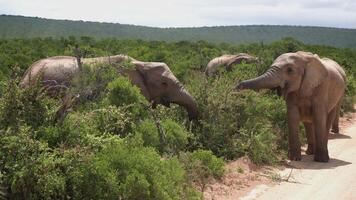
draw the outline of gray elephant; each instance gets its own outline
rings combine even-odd
[[[239,53],[241,54],[233,55],[223,55],[219,57],[217,57],[211,60],[207,65],[205,72],[206,76],[211,76],[216,75],[217,72],[220,67],[226,67],[224,68],[228,71],[231,71],[234,64],[239,64],[243,61],[247,63],[254,63],[258,61],[258,58],[245,53]]]
[[[333,129],[338,131],[338,117],[346,86],[346,75],[342,67],[332,60],[327,58],[320,58],[315,54],[307,52],[284,53],[274,61],[269,70],[259,77],[239,83],[236,88],[239,90],[244,89],[270,89],[277,88],[285,98],[287,107],[287,114],[289,133],[289,158],[292,160],[301,160],[301,144],[299,140],[299,122],[303,121],[307,135],[308,145],[307,154],[314,154],[314,160],[320,162],[329,162],[329,156],[327,147],[329,130],[333,125]]]
[[[118,68],[119,73],[128,76],[132,83],[140,88],[143,95],[155,107],[159,104],[169,107],[170,103],[174,103],[184,107],[188,113],[189,119],[196,119],[198,114],[197,104],[191,94],[187,91],[170,70],[168,66],[164,63],[158,62],[143,62],[133,59],[126,55],[114,55],[116,56],[91,58],[83,58],[82,61],[83,65],[92,65],[96,63],[110,64],[111,63],[119,64],[125,61],[130,62],[134,65],[134,69],[130,69]],[[40,75],[42,83],[46,85],[63,85],[69,87],[71,83],[73,76],[79,72],[79,68],[75,57],[65,56],[57,56],[40,60],[31,65],[25,74],[20,84],[23,87],[28,87],[34,83],[39,75]]]

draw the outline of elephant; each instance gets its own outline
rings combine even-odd
[[[346,75],[343,69],[339,64],[332,60],[327,58],[320,58],[318,55],[307,52],[299,51],[294,53],[286,53],[277,57],[269,69],[259,77],[243,81],[237,84],[235,89],[239,90],[248,89],[278,89],[285,99],[287,108],[287,117],[289,133],[288,139],[289,145],[289,160],[301,160],[301,144],[299,140],[299,124],[302,120],[306,131],[308,146],[306,154],[314,154],[314,161],[321,162],[329,162],[329,157],[327,145],[330,127],[333,125],[333,129],[338,129],[338,116],[345,91],[346,85]]]
[[[169,107],[171,102],[184,107],[188,113],[189,118],[190,120],[197,119],[198,115],[198,111],[197,104],[192,95],[188,92],[174,75],[166,64],[161,62],[142,62],[125,55],[115,55],[115,56],[91,58],[85,58],[81,59],[83,65],[88,65],[92,66],[96,63],[109,64],[119,64],[125,61],[130,62],[134,65],[134,69],[126,69],[121,67],[117,67],[118,71],[118,75],[123,75],[128,77],[132,83],[138,87],[145,98],[152,103],[152,107],[154,108],[159,104]],[[41,77],[41,82],[45,85],[63,85],[69,88],[74,75],[78,74],[79,70],[77,59],[76,57],[66,56],[56,56],[40,60],[31,65],[24,75],[20,84],[23,87],[28,87],[34,84],[38,78],[35,77]]]
[[[234,64],[239,64],[243,61],[245,61],[247,63],[254,63],[258,61],[258,58],[245,53],[239,53],[241,54],[233,55],[223,55],[219,57],[217,57],[211,60],[207,65],[205,72],[206,76],[211,76],[216,75],[217,71],[218,71],[219,67],[224,66],[227,71],[231,71]]]

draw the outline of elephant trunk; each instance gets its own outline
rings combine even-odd
[[[194,120],[198,118],[198,109],[197,104],[195,100],[192,96],[186,89],[182,88],[179,93],[179,94],[172,102],[184,107],[188,113],[189,120]]]
[[[278,71],[281,70],[277,67],[272,67],[266,72],[260,76],[256,78],[251,79],[244,81],[243,81],[236,86],[237,91],[238,90],[247,89],[270,89],[275,88],[279,86],[281,82],[281,78]]]

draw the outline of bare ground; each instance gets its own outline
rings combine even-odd
[[[328,146],[330,157],[330,162],[326,163],[313,162],[313,156],[303,155],[302,161],[295,161],[286,163],[286,167],[281,166],[276,168],[264,167],[259,167],[251,163],[249,159],[245,157],[231,162],[226,165],[226,175],[220,180],[207,186],[204,192],[204,199],[209,200],[231,200],[240,199],[245,200],[260,199],[265,200],[294,199],[298,200],[303,199],[347,199],[356,199],[356,113],[352,113],[340,119],[340,128],[341,134],[337,135],[331,134]]]

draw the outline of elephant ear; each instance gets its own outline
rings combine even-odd
[[[147,75],[148,67],[144,65],[146,64],[144,62],[140,62],[134,61],[135,62],[131,62],[135,65],[135,68],[141,75],[145,77]]]
[[[312,95],[315,88],[319,86],[325,79],[328,75],[328,72],[326,68],[319,58],[313,55],[307,54],[303,54],[305,55],[300,55],[302,56],[305,63],[306,63],[304,67],[304,74],[301,85],[300,90],[300,94],[305,97],[308,97]]]
[[[133,84],[140,88],[140,90],[143,96],[149,101],[151,99],[149,91],[146,86],[145,71],[144,66],[145,68],[144,63],[140,62],[134,62],[132,63],[136,66],[136,70],[127,70],[127,74],[132,83]]]

